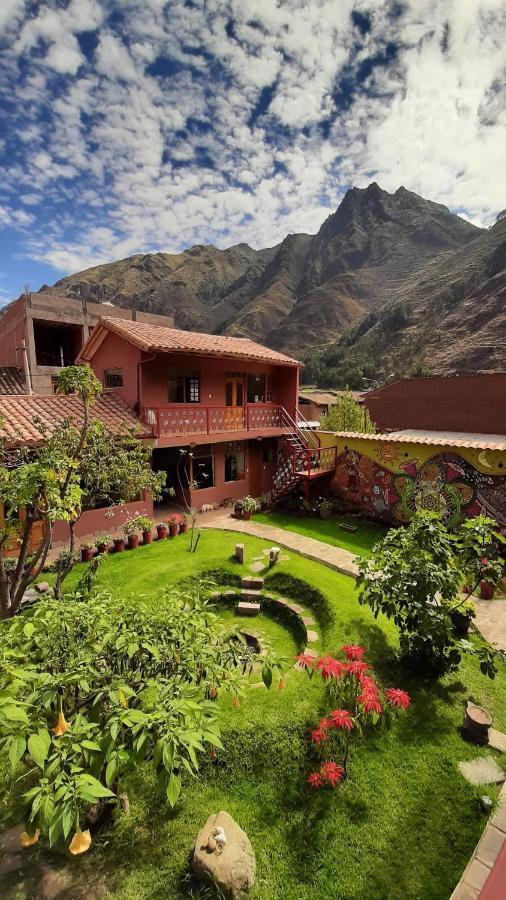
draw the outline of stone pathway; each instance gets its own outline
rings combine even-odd
[[[458,766],[462,774],[468,782],[475,785],[501,783],[506,780],[506,776],[503,770],[492,756],[478,757],[474,760],[463,762],[459,762]]]
[[[506,600],[484,600],[473,597],[473,603],[475,607],[476,613],[475,625],[486,640],[493,644],[497,649],[506,650]]]
[[[323,542],[273,526],[233,518],[228,514],[213,517],[213,518],[199,524],[204,528],[220,529],[247,534],[268,540],[278,545],[286,547],[304,557],[313,559],[341,573],[355,577],[358,572],[354,554],[341,548],[332,546]]]
[[[506,786],[504,784],[499,798],[497,810],[488,823],[478,844],[466,868],[462,877],[451,896],[450,900],[473,900],[480,897],[484,900],[504,900],[506,892]]]

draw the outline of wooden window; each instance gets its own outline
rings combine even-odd
[[[272,379],[270,375],[267,374],[265,384],[265,402],[272,402],[273,398],[272,389]]]
[[[193,371],[189,372],[178,369],[170,369],[168,375],[168,403],[200,403],[200,373]]]
[[[192,452],[192,489],[197,490],[213,487],[215,483],[214,478],[214,449],[213,445],[207,444],[196,447]]]
[[[243,440],[242,441],[228,442],[225,445],[224,470],[224,478],[225,482],[230,482],[244,479],[245,473],[245,453]]]
[[[247,397],[248,403],[260,403],[265,402],[266,384],[266,376],[263,374],[248,374],[247,379]]]
[[[113,369],[108,369],[104,371],[104,387],[107,391],[107,389],[114,389],[123,387],[123,370],[120,368],[115,368]]]

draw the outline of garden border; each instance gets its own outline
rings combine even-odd
[[[489,877],[492,872],[501,852],[506,845],[506,782],[499,795],[497,808],[495,812],[490,818],[465,870],[451,896],[449,900],[473,900],[480,897]],[[490,899],[494,896],[492,892]]]

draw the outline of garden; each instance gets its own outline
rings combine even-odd
[[[295,656],[303,650],[300,634],[287,623],[263,613],[249,625],[282,664],[283,674],[275,673],[270,689],[253,687],[262,680],[257,670],[241,686],[232,679],[214,699],[213,712],[221,719],[220,738],[198,753],[198,768],[181,766],[181,790],[172,806],[150,761],[141,759],[121,780],[121,791],[128,795],[129,813],[114,807],[111,818],[95,830],[89,851],[70,856],[61,835],[51,850],[43,837],[27,850],[21,889],[18,872],[3,876],[3,897],[30,897],[41,866],[62,867],[79,897],[79,885],[120,898],[197,895],[199,890],[190,877],[188,862],[197,832],[210,814],[225,808],[249,835],[257,858],[257,879],[250,895],[255,898],[341,897],[448,898],[486,821],[478,803],[482,791],[465,782],[456,764],[484,752],[462,740],[459,729],[468,697],[491,711],[497,729],[506,730],[506,680],[503,664],[495,680],[481,673],[475,657],[464,655],[458,669],[436,680],[428,680],[399,667],[399,628],[382,614],[358,603],[353,580],[288,552],[272,570],[267,566],[266,542],[244,536],[245,560],[243,567],[233,559],[233,535],[209,530],[202,536],[197,553],[189,553],[190,534],[155,542],[126,553],[107,555],[98,568],[94,589],[99,593],[86,604],[110,602],[115,610],[125,600],[135,633],[134,609],[161,609],[163,593],[192,576],[234,589],[254,558],[266,558],[265,588],[311,606],[320,636],[319,655],[344,660],[343,646],[366,648],[364,656],[384,688],[400,688],[412,698],[408,708],[391,719],[371,726],[350,750],[347,777],[314,789],[308,779],[321,771],[318,739],[311,740],[330,710],[326,680],[294,668]],[[33,772],[24,775],[20,763],[14,772],[3,754],[2,828],[20,821],[23,793],[33,782]],[[216,622],[227,629],[240,624],[231,607],[216,603]],[[82,591],[83,564],[72,571],[65,589]],[[30,632],[30,612],[22,627]],[[301,601],[301,584],[307,587]]]

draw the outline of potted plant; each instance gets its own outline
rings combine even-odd
[[[139,543],[141,531],[140,516],[136,515],[128,520],[123,527],[123,530],[128,540],[128,548],[133,549],[137,548]]]
[[[308,517],[310,510],[311,506],[308,500],[300,496],[298,507],[298,514],[303,517]]]
[[[473,604],[469,601],[465,601],[449,613],[455,633],[459,636],[463,637],[467,635],[473,619],[476,615]]]
[[[169,528],[169,537],[172,538],[176,537],[179,531],[179,527],[180,519],[176,514],[172,514],[167,520]]]
[[[262,511],[266,511],[269,509],[270,505],[270,499],[268,494],[263,494],[260,498],[260,506]]]
[[[97,537],[95,541],[95,546],[99,554],[107,553],[109,548],[110,538],[108,534],[102,534]]]
[[[257,507],[256,500],[250,496],[246,496],[243,501],[243,514],[242,516],[244,520],[250,520],[253,513],[256,512]]]
[[[153,538],[153,534],[154,520],[148,516],[143,515],[139,515],[138,517],[139,524],[142,534],[143,540],[143,544],[150,544]]]
[[[496,587],[502,578],[503,566],[498,560],[490,560],[486,558],[481,559],[480,596],[483,599],[492,599],[494,595]]]
[[[183,515],[183,516],[179,526],[179,531],[182,535],[188,531],[189,523],[189,519],[188,515],[184,514]]]
[[[85,541],[80,545],[81,555],[81,559],[83,562],[87,562],[91,561],[94,555],[95,549],[95,541]]]
[[[239,519],[243,518],[243,514],[244,506],[243,501],[239,500],[234,503],[234,518]]]
[[[163,521],[156,524],[157,538],[161,540],[166,538],[168,530],[167,523]]]
[[[326,520],[330,518],[332,513],[332,507],[333,505],[331,499],[323,499],[319,505],[319,514],[320,518]]]
[[[125,541],[124,537],[120,536],[113,538],[113,540],[114,548],[115,552],[120,552],[124,551],[125,547]]]

